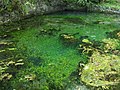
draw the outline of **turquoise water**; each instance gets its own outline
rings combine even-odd
[[[16,81],[22,78],[24,80],[19,82],[25,82],[23,76],[31,74],[31,73],[36,75],[37,81],[35,78],[35,82],[40,82],[36,84],[38,85],[37,87],[32,84],[33,83],[29,84],[28,82],[28,85],[33,86],[37,88],[39,88],[39,90],[48,90],[46,89],[55,90],[63,90],[68,83],[73,82],[70,78],[71,74],[78,69],[78,65],[80,61],[86,62],[87,61],[87,57],[83,55],[80,55],[80,54],[77,49],[78,46],[66,45],[63,44],[58,36],[62,33],[69,33],[71,34],[80,33],[76,35],[76,38],[80,39],[80,36],[87,36],[92,40],[100,41],[106,38],[106,32],[108,32],[116,30],[120,28],[119,24],[115,23],[105,24],[96,24],[94,23],[98,21],[105,22],[112,22],[118,19],[119,17],[120,16],[112,15],[108,15],[92,13],[87,14],[85,13],[70,13],[66,12],[68,13],[62,13],[42,16],[43,20],[43,24],[36,26],[38,27],[28,27],[24,30],[11,33],[13,34],[15,38],[14,39],[18,41],[17,46],[19,49],[24,50],[27,59],[28,67],[23,69],[23,70],[18,73],[18,77],[15,79]],[[44,34],[40,34],[41,30],[45,30],[49,31],[52,28],[56,29],[56,31],[54,35]],[[40,85],[39,84],[40,83],[43,76],[45,81]],[[20,85],[15,83],[14,83],[16,87],[14,88],[16,88]],[[57,31],[59,29],[61,30]],[[33,89],[36,90],[38,89]]]

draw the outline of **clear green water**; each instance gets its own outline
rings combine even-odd
[[[64,33],[70,33],[75,34],[73,33],[78,33],[80,34],[75,36],[78,38],[81,36],[89,36],[90,39],[100,41],[105,38],[106,38],[106,32],[114,31],[115,30],[120,29],[120,25],[116,23],[106,24],[93,24],[93,22],[100,20],[104,22],[114,22],[114,21],[119,19],[119,16],[113,15],[109,15],[90,13],[89,14],[83,13],[60,13],[58,14],[46,15],[42,17],[44,20],[42,25],[37,24],[39,25],[37,27],[27,28],[23,31],[13,32],[13,34],[15,37],[14,39],[20,41],[17,43],[17,47],[21,49],[25,50],[26,56],[28,60],[28,67],[22,70],[21,70],[16,79],[16,82],[21,79],[25,75],[34,74],[37,76],[37,80],[35,81],[36,85],[30,84],[31,88],[34,87],[39,88],[38,90],[43,90],[47,90],[48,88],[51,90],[58,90],[64,88],[68,83],[72,81],[70,78],[70,76],[78,67],[79,62],[82,61],[87,61],[87,58],[84,56],[79,54],[77,50],[77,47],[73,47],[69,45],[65,46],[60,42],[59,38],[59,34]],[[50,27],[59,29],[60,27],[61,31],[55,34],[55,36],[45,35],[39,35],[40,30],[42,29],[49,30]],[[19,82],[28,82],[23,80]],[[33,88],[34,90],[38,89]],[[36,20],[39,18],[38,16]],[[18,87],[17,85],[15,88]]]

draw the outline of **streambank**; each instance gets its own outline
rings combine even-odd
[[[91,5],[91,9],[90,7],[88,11],[92,12],[96,12],[110,14],[116,14],[120,15],[120,9],[116,8],[110,7],[99,5],[93,5],[92,7]]]
[[[36,1],[24,0],[25,1],[21,0],[17,1],[18,0],[14,1],[10,1],[6,2],[3,0],[1,1],[0,2],[0,7],[1,5],[0,14],[0,24],[6,23],[9,22],[18,20],[26,18],[30,18],[32,16],[45,14],[54,12],[63,10],[64,6],[64,2],[61,0],[54,0],[50,1],[46,0],[36,0],[38,1],[34,0]]]
[[[17,21],[23,19],[29,18],[34,16],[37,15],[50,14],[50,13],[68,10],[73,11],[84,12],[88,11],[86,12],[98,12],[114,14],[119,14],[120,16],[120,9],[116,9],[114,6],[114,8],[105,6],[101,6],[101,3],[100,5],[96,4],[88,6],[84,5],[81,5],[81,3],[74,2],[70,2],[68,3],[64,0],[41,0],[33,1],[27,0],[21,1],[23,0],[15,1],[11,1],[5,2],[2,0],[1,2],[0,0],[0,5],[2,8],[0,10],[0,25],[8,22]]]

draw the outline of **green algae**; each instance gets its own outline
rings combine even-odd
[[[103,21],[111,22],[120,18],[116,15],[108,15],[93,13],[80,13],[82,14],[77,13],[71,14],[73,13],[64,13],[64,15],[60,13],[52,15],[47,15],[40,17],[35,17],[32,19],[27,19],[27,21],[18,22],[21,24],[16,26],[20,27],[24,27],[25,28],[20,28],[20,30],[11,32],[11,33],[14,37],[14,41],[18,41],[16,47],[23,52],[25,56],[28,60],[26,62],[26,68],[23,68],[25,69],[19,71],[19,72],[16,76],[16,78],[11,81],[12,85],[12,87],[18,90],[40,90],[61,90],[65,89],[68,83],[72,83],[72,80],[70,79],[71,75],[78,67],[78,65],[80,61],[87,62],[88,58],[84,55],[80,55],[78,51],[77,52],[77,47],[78,46],[74,47],[70,45],[64,46],[59,39],[59,35],[63,33],[68,33],[72,34],[79,33],[76,37],[78,39],[82,36],[87,36],[92,40],[100,41],[106,38],[106,32],[111,32],[120,28],[120,26],[116,24],[96,24],[93,22],[101,21],[105,22]],[[50,28],[54,28],[56,30],[60,29],[60,31],[52,35],[44,34],[41,35],[40,32],[43,30],[47,31],[46,32],[50,30]],[[26,76],[35,76],[33,80],[26,79]],[[77,20],[76,22],[74,21]],[[42,20],[42,25],[41,23]]]

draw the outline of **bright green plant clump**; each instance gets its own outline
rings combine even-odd
[[[119,41],[120,40],[114,39],[104,39],[103,42],[106,43],[104,47],[104,49],[106,52],[110,50],[115,49],[119,46],[120,46]]]
[[[117,55],[119,52],[120,51],[116,49],[119,47],[119,40],[115,39],[104,39],[102,40],[104,44],[102,45],[101,50],[98,51],[97,49],[94,51],[93,52],[92,56],[91,56],[89,61],[88,64],[87,63],[81,72],[80,71],[81,76],[81,80],[89,86],[91,86],[95,88],[110,89],[115,87],[112,87],[118,84],[119,84],[120,80],[120,57]],[[103,50],[102,51],[102,52],[99,51]]]
[[[113,39],[107,38],[109,39],[104,39],[103,38],[102,43],[98,49],[96,46],[96,50],[94,47],[94,50],[91,56],[89,62],[88,60],[88,64],[84,65],[84,69],[83,67],[82,71],[80,67],[80,71],[79,75],[81,75],[81,79],[85,84],[94,88],[101,89],[99,90],[107,89],[111,90],[111,89],[113,90],[114,86],[116,87],[120,86],[118,85],[120,82],[120,57],[117,55],[120,53],[119,49],[120,43],[119,45],[119,40],[117,39]]]
[[[115,55],[104,54],[100,54],[100,53],[96,51],[97,52],[94,52],[90,59],[89,63],[85,65],[85,67],[83,69],[81,77],[81,80],[85,83],[90,86],[98,87],[107,88],[111,85],[115,85],[119,83],[120,79],[120,57]]]

